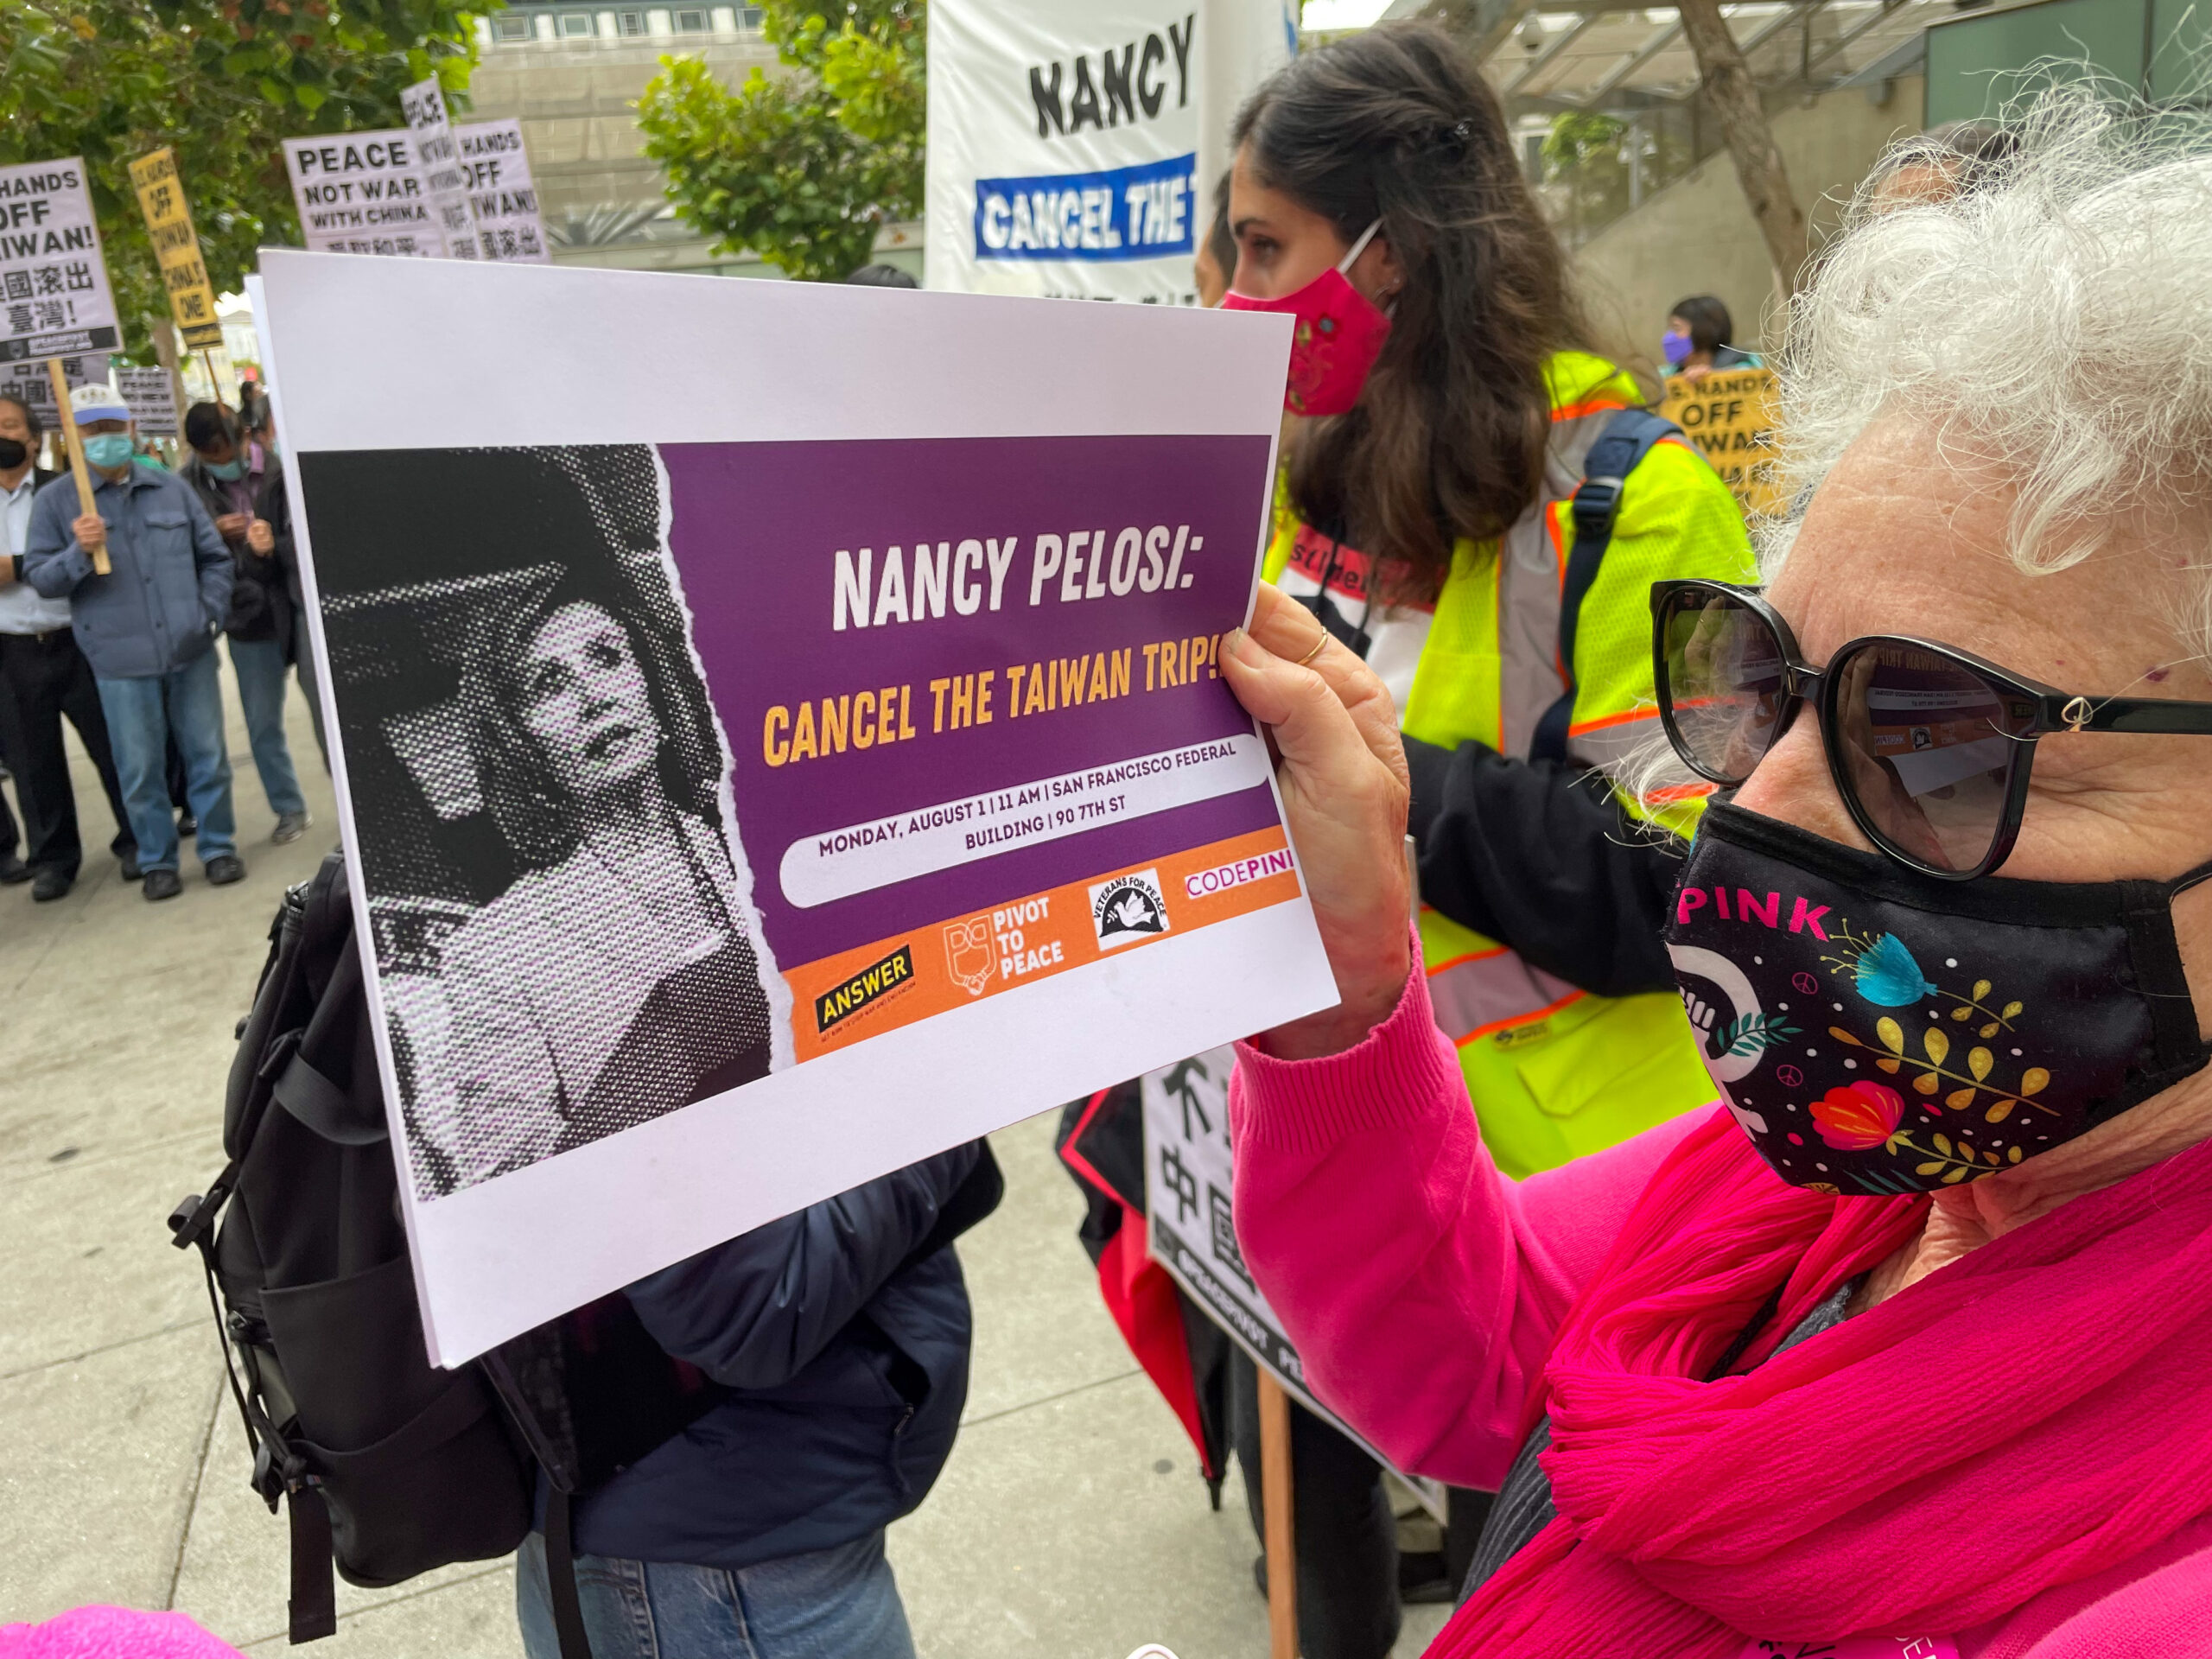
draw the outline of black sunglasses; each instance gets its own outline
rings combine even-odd
[[[2047,734],[2080,731],[2212,735],[2212,702],[2082,696],[2058,690],[1946,645],[1900,636],[1865,636],[1841,645],[1824,670],[1806,664],[1787,623],[1755,590],[1697,578],[1654,583],[1654,666],[1660,714],[1675,751],[1697,774],[1719,785],[1738,786],[1789,728],[1804,701],[1813,702],[1832,777],[1847,810],[1866,836],[1891,860],[1942,880],[1968,880],[1996,870],[2012,849],[2021,822],[2037,740]]]

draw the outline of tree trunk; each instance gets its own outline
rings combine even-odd
[[[1745,199],[1765,240],[1778,291],[1785,296],[1794,292],[1806,263],[1808,250],[1806,222],[1794,199],[1783,157],[1774,140],[1755,82],[1720,11],[1719,0],[1679,0],[1679,15],[1700,70],[1703,92],[1722,127]]]

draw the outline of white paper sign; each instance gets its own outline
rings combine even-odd
[[[1196,172],[1201,92],[1195,0],[935,0],[930,9],[926,259],[929,287],[967,291],[1195,304],[1192,254],[1207,224]]]
[[[73,157],[0,168],[0,362],[114,350],[121,342],[96,221],[81,159]]]
[[[582,270],[351,261],[272,251],[253,294],[282,426],[359,935],[375,948],[368,989],[430,1353],[448,1364],[720,1241],[1064,1100],[1336,1000],[1255,734],[1213,666],[1220,635],[1248,615],[1270,504],[1287,318]],[[652,318],[646,346],[607,354],[607,317]],[[425,360],[470,395],[424,399]],[[360,340],[404,337],[408,353],[361,353]],[[913,841],[919,861],[869,855]]]
[[[8,397],[30,408],[49,430],[58,429],[59,414],[46,359],[0,362],[0,397]],[[101,357],[67,357],[62,359],[66,384],[72,389],[105,378],[106,358]]]
[[[509,118],[493,122],[463,124],[453,127],[461,169],[466,176],[479,247],[485,260],[499,263],[551,263],[519,120]]]
[[[417,165],[413,136],[406,129],[284,139],[283,148],[307,247],[313,251],[431,258],[444,257],[445,244]]]
[[[1234,1164],[1227,1096],[1235,1065],[1234,1047],[1223,1046],[1144,1074],[1140,1084],[1146,1153],[1146,1216],[1148,1252],[1214,1323],[1306,1408],[1388,1466],[1388,1461],[1314,1397],[1298,1353],[1254,1279],[1237,1238],[1233,1216]],[[1444,1519],[1445,1491],[1440,1483],[1399,1475],[1440,1521]]]
[[[404,89],[402,94],[403,114],[414,137],[418,168],[449,257],[474,260],[480,257],[468,186],[448,115],[444,94],[434,77]]]
[[[175,437],[180,435],[180,416],[175,397],[174,379],[168,369],[156,367],[122,367],[114,374],[114,383],[129,407],[140,437]]]

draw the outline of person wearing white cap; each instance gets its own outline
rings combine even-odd
[[[165,899],[180,892],[180,842],[163,777],[166,746],[172,734],[186,765],[189,805],[198,822],[197,849],[210,883],[222,886],[242,879],[245,869],[236,851],[232,785],[214,640],[227,613],[234,571],[230,552],[196,494],[181,479],[133,461],[130,412],[111,386],[95,383],[73,391],[71,403],[93,486],[94,512],[80,513],[74,480],[58,478],[38,493],[23,555],[24,579],[41,595],[70,601],[72,627],[95,677],[139,852],[146,899]],[[104,548],[111,569],[98,575],[93,560]]]

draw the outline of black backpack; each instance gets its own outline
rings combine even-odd
[[[270,948],[227,1084],[224,1143],[228,1163],[205,1194],[188,1197],[168,1218],[176,1247],[200,1251],[234,1397],[255,1453],[251,1484],[274,1514],[282,1502],[291,1521],[289,1640],[296,1645],[335,1632],[334,1569],[356,1586],[385,1587],[452,1562],[495,1559],[513,1551],[531,1531],[539,1471],[547,1489],[544,1524],[551,1605],[562,1659],[590,1659],[574,1573],[570,1504],[672,1437],[725,1395],[719,1384],[661,1350],[619,1291],[446,1371],[427,1362],[342,856],[332,852],[311,882],[289,889],[270,929]],[[943,1249],[996,1208],[1004,1183],[986,1141],[980,1159],[899,1270]]]
[[[272,1510],[288,1506],[291,1540],[290,1642],[302,1643],[335,1632],[334,1570],[362,1586],[390,1586],[448,1563],[495,1559],[513,1551],[531,1530],[537,1469],[547,1472],[547,1558],[563,1659],[589,1659],[575,1586],[568,1503],[679,1430],[718,1397],[715,1384],[658,1349],[618,1294],[449,1371],[430,1366],[423,1338],[343,862],[334,852],[311,882],[289,890],[270,930],[270,948],[228,1081],[224,1138],[228,1163],[206,1193],[187,1198],[168,1218],[175,1245],[201,1251],[235,1400],[255,1453],[251,1484]]]

